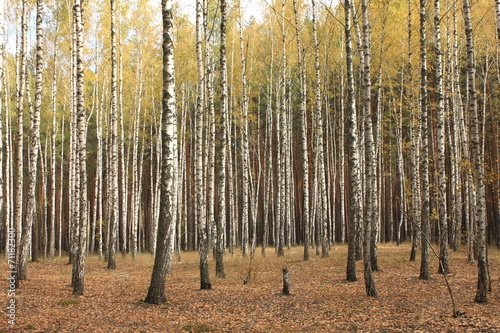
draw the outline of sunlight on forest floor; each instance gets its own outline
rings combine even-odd
[[[453,318],[450,298],[443,278],[437,274],[437,258],[431,258],[431,278],[427,281],[418,280],[420,261],[408,262],[410,245],[379,245],[379,259],[380,271],[374,275],[379,296],[375,299],[366,297],[363,280],[362,262],[357,263],[357,282],[349,283],[345,281],[346,245],[332,247],[329,258],[321,259],[311,251],[311,261],[302,261],[303,249],[298,246],[285,251],[285,257],[277,257],[273,248],[268,248],[263,258],[259,247],[254,257],[242,257],[239,250],[235,255],[225,254],[226,279],[216,279],[214,273],[214,259],[210,257],[213,291],[199,291],[198,252],[181,253],[181,261],[173,264],[173,274],[167,277],[166,293],[167,303],[159,307],[142,303],[146,295],[154,259],[150,254],[139,254],[134,261],[129,254],[124,258],[117,253],[117,270],[111,271],[96,255],[87,258],[85,297],[71,297],[71,266],[67,264],[67,257],[28,264],[28,280],[23,282],[17,293],[17,325],[13,328],[7,325],[5,307],[2,308],[1,332],[274,332],[388,331],[393,332],[433,331],[472,332],[500,332],[500,251],[494,248],[489,249],[490,266],[493,293],[488,294],[488,304],[473,303],[477,280],[477,265],[467,262],[467,248],[450,253],[450,265],[451,273],[448,277],[454,294],[458,310],[465,313],[463,317]],[[282,279],[281,270],[284,266],[289,269],[291,297],[281,295]],[[4,295],[8,288],[4,279],[2,290]],[[7,272],[6,259],[0,267]]]

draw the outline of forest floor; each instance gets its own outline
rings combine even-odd
[[[16,293],[16,326],[8,325],[6,310],[8,285],[4,277],[0,285],[2,298],[0,332],[243,332],[496,332],[500,332],[500,251],[491,248],[489,254],[493,293],[488,294],[488,304],[473,303],[476,289],[477,265],[467,262],[467,253],[465,248],[455,252],[450,251],[450,273],[448,277],[458,310],[466,314],[456,318],[452,315],[451,300],[443,277],[437,273],[437,258],[431,258],[431,278],[427,281],[418,280],[420,261],[408,262],[410,245],[379,245],[380,272],[374,273],[378,298],[366,298],[363,279],[362,262],[357,263],[357,282],[345,282],[346,246],[336,246],[331,249],[329,258],[321,259],[312,252],[311,261],[302,261],[302,248],[297,247],[286,251],[284,257],[276,257],[272,248],[268,249],[266,258],[262,257],[259,248],[252,261],[239,255],[225,257],[226,279],[212,278],[212,290],[199,290],[198,253],[182,253],[182,261],[174,264],[173,275],[167,277],[167,303],[159,306],[142,303],[147,293],[154,258],[147,254],[139,255],[134,262],[128,257],[118,258],[116,271],[108,270],[105,264],[94,256],[88,257],[86,266],[85,297],[72,297],[70,288],[71,270],[66,258],[29,263],[27,279]],[[281,295],[283,267],[288,267],[291,296]],[[3,259],[0,268],[7,276],[7,260]],[[250,270],[250,283],[243,284]],[[212,273],[215,264],[211,261]]]

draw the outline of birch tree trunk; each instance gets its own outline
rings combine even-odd
[[[118,147],[117,136],[118,132],[117,115],[117,66],[116,43],[116,30],[115,17],[116,5],[115,0],[110,0],[111,10],[111,85],[111,98],[110,121],[110,166],[109,170],[111,183],[110,183],[108,188],[109,194],[109,201],[111,205],[111,209],[108,213],[110,230],[110,242],[108,252],[108,269],[116,269],[116,250],[118,226],[119,221],[118,192]]]
[[[346,111],[345,144],[348,148],[348,166],[351,183],[351,187],[349,195],[349,203],[350,211],[349,218],[347,268],[347,280],[352,282],[357,280],[355,263],[356,253],[356,245],[355,241],[357,229],[357,226],[362,219],[361,194],[361,178],[360,173],[358,140],[356,128],[357,122],[353,69],[351,33],[352,25],[351,0],[344,0],[345,20],[345,32],[347,76],[347,103]]]
[[[366,0],[361,0],[362,13],[363,39],[362,43],[363,47],[364,68],[363,73],[363,110],[364,130],[365,162],[366,182],[365,186],[364,225],[363,250],[365,287],[367,296],[376,297],[377,293],[372,275],[371,252],[372,230],[376,221],[374,220],[376,204],[376,184],[375,170],[376,166],[375,161],[375,149],[373,137],[373,127],[371,115],[371,34],[371,27],[369,19],[368,4]]]
[[[273,157],[272,151],[273,123],[272,116],[273,112],[272,108],[273,90],[273,84],[274,76],[273,78],[274,55],[274,41],[271,33],[271,56],[269,68],[269,83],[265,118],[266,120],[266,138],[265,157],[266,155],[265,166],[266,170],[264,196],[264,219],[262,249],[262,256],[266,257],[266,250],[269,240],[269,235],[270,221],[274,222],[274,219],[270,220],[270,212],[274,203],[274,194],[272,190],[273,180],[272,155]]]
[[[43,13],[43,0],[37,0],[36,29],[36,67],[35,90],[35,106],[32,113],[31,122],[29,150],[29,160],[28,171],[29,177],[25,220],[23,226],[21,240],[21,246],[17,270],[18,270],[18,280],[25,280],[27,276],[27,259],[29,255],[30,246],[32,235],[32,228],[36,223],[36,189],[38,157],[40,146],[40,117],[42,102],[43,63],[43,35],[42,31]],[[35,233],[34,238],[39,236]],[[33,246],[36,252],[36,246]],[[36,230],[36,226],[33,228]]]
[[[135,259],[140,248],[139,245],[138,231],[140,222],[140,209],[138,202],[140,199],[141,178],[140,165],[142,162],[140,159],[139,148],[139,142],[140,120],[142,108],[143,81],[142,68],[142,51],[138,49],[139,59],[137,71],[138,90],[136,100],[136,108],[134,116],[134,126],[132,144],[132,183],[131,206],[131,248],[132,258]]]
[[[54,53],[53,62],[54,66],[52,82],[52,118],[51,141],[51,176],[50,191],[51,195],[50,202],[50,217],[48,249],[49,249],[49,258],[53,258],[55,254],[55,242],[56,234],[55,230],[56,222],[56,172],[57,168],[56,161],[56,148],[57,126],[56,114],[57,114],[56,104],[57,100],[57,71],[56,67],[57,53],[57,36],[56,36],[54,46]],[[56,35],[58,31],[56,27]]]
[[[285,201],[286,201],[285,183],[286,165],[286,115],[286,45],[285,22],[285,0],[282,0],[281,20],[282,40],[282,70],[280,82],[280,89],[279,98],[280,104],[278,108],[278,121],[279,127],[278,134],[279,138],[277,147],[278,151],[278,199],[279,205],[277,209],[278,218],[276,227],[277,231],[277,252],[278,256],[284,256],[285,231],[286,213]]]
[[[87,225],[88,221],[87,210],[87,192],[86,145],[86,114],[84,102],[84,76],[83,53],[83,24],[81,0],[74,0],[74,11],[76,39],[76,102],[78,138],[78,155],[80,191],[80,211],[78,223],[74,227],[79,229],[77,254],[73,265],[76,279],[73,285],[73,295],[78,296],[83,295],[84,291],[84,275],[87,239]]]
[[[126,158],[125,149],[124,111],[123,106],[123,62],[120,32],[118,35],[119,57],[119,66],[118,105],[118,115],[120,124],[120,135],[118,144],[119,146],[120,169],[121,177],[121,231],[122,241],[121,248],[122,256],[125,256],[129,248],[127,246],[128,208],[128,154]],[[121,24],[121,16],[118,16],[119,20]]]
[[[221,143],[220,163],[218,178],[218,205],[216,253],[216,277],[225,278],[224,261],[225,246],[226,212],[226,179],[229,178],[229,187],[230,194],[229,198],[231,207],[232,198],[231,194],[232,192],[231,173],[226,178],[226,166],[228,162],[229,172],[232,172],[232,165],[231,160],[227,158],[227,152],[230,148],[227,124],[228,120],[228,93],[227,76],[226,41],[227,13],[227,5],[225,0],[220,0],[221,19],[220,28],[220,67],[221,77],[220,81],[221,87],[221,104],[219,130]],[[235,224],[231,222],[231,230],[234,231]],[[231,213],[231,220],[233,217],[233,213],[230,209]],[[231,242],[235,239],[232,237]]]
[[[443,70],[442,54],[441,47],[441,29],[440,0],[434,0],[434,7],[435,43],[436,61],[435,65],[436,75],[437,115],[437,148],[438,158],[437,162],[438,176],[438,205],[440,245],[440,263],[438,273],[449,274],[448,255],[448,245],[447,200],[446,172],[445,165],[445,131],[444,108]]]
[[[23,125],[24,97],[26,86],[26,62],[28,25],[27,24],[27,0],[22,1],[21,28],[18,74],[16,76],[16,83],[17,97],[16,101],[17,117],[17,142],[16,159],[15,163],[16,167],[15,171],[14,210],[14,223],[16,231],[16,245],[17,249],[16,253],[18,265],[20,261],[22,237],[21,239],[23,223],[23,179],[24,135]],[[16,286],[17,286],[20,279],[16,279]],[[18,266],[18,277],[21,271]]]
[[[63,203],[62,205],[63,198],[63,188],[61,185],[60,189],[59,200],[59,222],[58,245],[58,256],[61,257],[62,253],[62,244],[63,222]],[[64,160],[65,154],[64,156],[65,130],[65,126],[64,115],[62,119],[61,134],[61,152],[60,175],[60,184],[64,184]],[[102,246],[101,251],[102,253]]]
[[[4,183],[4,174],[3,165],[4,161],[3,157],[4,151],[3,128],[3,115],[9,113],[5,111],[8,109],[6,101],[4,97],[6,95],[4,92],[5,84],[4,52],[5,54],[5,33],[4,29],[5,21],[5,1],[0,0],[0,92],[2,95],[0,98],[0,139],[0,163],[0,219],[3,219],[5,215],[5,224],[6,232],[9,232],[10,228],[10,220],[8,216],[11,212],[7,211],[4,215],[4,202],[9,200],[8,195],[10,190],[8,181]],[[9,245],[6,241],[5,249],[5,253],[9,254]],[[6,173],[7,175],[9,167],[6,166]],[[6,160],[8,160],[8,156],[6,153]],[[7,180],[10,178],[6,175]],[[4,184],[5,186],[5,192],[4,189]]]
[[[421,131],[420,122],[418,116],[418,110],[414,110],[414,99],[413,76],[412,57],[413,53],[412,48],[412,4],[411,0],[408,0],[408,57],[409,85],[408,107],[410,115],[411,158],[412,178],[412,210],[413,214],[412,235],[412,243],[410,257],[410,261],[416,261],[417,248],[420,244],[421,237],[420,233],[421,227],[421,207],[420,166],[420,151]]]
[[[329,248],[328,225],[328,207],[327,188],[325,170],[325,148],[323,136],[323,116],[321,108],[321,97],[319,75],[319,60],[315,59],[316,83],[316,104],[315,125],[316,129],[315,133],[316,139],[316,152],[317,156],[316,160],[317,164],[317,181],[319,181],[318,204],[319,209],[317,217],[319,226],[321,231],[321,257],[325,258],[329,257],[328,248]],[[317,37],[315,40],[315,44],[317,47]],[[319,58],[317,54],[315,58]],[[303,79],[305,82],[305,77]]]
[[[248,96],[247,89],[246,66],[246,62],[243,41],[243,22],[241,10],[241,0],[239,6],[239,30],[240,50],[242,78],[242,139],[241,137],[242,145],[242,214],[242,256],[248,256],[249,230],[249,217],[250,195],[249,186],[250,188],[250,170],[249,166],[250,162],[249,157],[248,134]]]
[[[161,123],[162,129],[162,167],[161,186],[160,215],[158,227],[158,234],[155,259],[151,280],[147,296],[144,302],[152,304],[163,304],[166,300],[165,291],[165,287],[169,250],[171,246],[173,232],[172,231],[176,224],[177,184],[177,141],[175,89],[174,56],[173,51],[172,0],[162,0],[163,38],[163,90]]]
[[[205,77],[203,59],[203,41],[205,37],[203,29],[203,5],[201,0],[196,1],[196,47],[198,78],[198,92],[196,110],[196,164],[195,181],[196,203],[196,220],[198,225],[200,240],[199,252],[200,258],[200,289],[211,289],[208,262],[209,241],[208,232],[208,228],[206,218],[206,192],[204,187],[203,166],[204,168],[203,143],[203,131],[205,104],[204,102],[205,86],[204,87]]]
[[[297,50],[298,64],[300,76],[300,121],[302,125],[302,138],[301,136],[302,144],[303,172],[304,179],[303,184],[304,197],[303,202],[302,217],[304,233],[304,259],[305,261],[309,260],[309,246],[310,242],[309,227],[310,218],[309,215],[309,209],[310,205],[309,200],[309,157],[307,139],[307,100],[306,89],[305,64],[303,64],[304,58],[303,60],[302,44],[300,39],[297,9],[297,1],[293,0],[293,9],[295,13],[295,33],[297,41]],[[316,5],[314,0],[313,1],[313,33],[316,38]],[[315,54],[317,58],[317,52],[318,52],[316,40],[315,41]],[[315,89],[319,89],[318,85]],[[316,75],[320,75],[317,72]]]
[[[475,82],[476,72],[472,22],[471,17],[469,0],[463,0],[463,10],[465,26],[467,59],[467,83],[468,95],[469,113],[471,122],[470,126],[471,136],[471,157],[473,160],[473,169],[476,191],[476,200],[475,219],[477,231],[476,239],[477,243],[478,279],[477,290],[475,298],[475,302],[480,303],[485,303],[487,299],[486,244],[485,197],[484,173],[482,161],[479,133],[479,125],[477,111],[477,96]]]
[[[428,241],[430,237],[429,214],[430,205],[429,200],[429,170],[428,123],[427,78],[427,50],[426,46],[427,40],[426,34],[427,0],[420,0],[420,76],[421,80],[420,85],[420,121],[422,139],[421,154],[421,180],[422,184],[421,229],[423,235],[420,274],[419,278],[425,280],[429,279],[429,246]]]

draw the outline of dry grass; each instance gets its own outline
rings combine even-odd
[[[476,266],[467,262],[464,250],[450,253],[450,266],[452,273],[449,278],[459,310],[466,314],[454,319],[446,286],[441,275],[433,274],[428,282],[418,280],[419,262],[408,263],[409,246],[381,245],[379,249],[380,272],[375,273],[378,295],[375,299],[365,297],[362,264],[358,263],[358,283],[345,283],[346,246],[336,246],[330,252],[330,258],[323,259],[313,256],[309,262],[302,261],[302,248],[293,248],[287,251],[285,257],[275,257],[273,249],[268,249],[266,259],[258,251],[252,262],[252,278],[249,283],[243,284],[249,269],[249,258],[226,255],[226,279],[212,278],[213,291],[199,291],[198,253],[183,253],[181,262],[174,264],[174,274],[168,277],[166,286],[168,302],[160,307],[141,302],[146,295],[154,258],[146,254],[140,255],[135,262],[128,258],[119,258],[117,270],[111,271],[94,256],[87,259],[85,297],[72,298],[69,284],[72,267],[66,264],[67,258],[28,264],[29,280],[24,282],[17,294],[17,326],[8,326],[4,305],[0,325],[0,331],[17,332],[239,332],[330,332],[334,331],[423,332],[500,332],[500,251],[490,249],[490,261],[493,292],[489,294],[489,304],[475,304]],[[281,296],[282,280],[281,267],[289,267],[292,296]],[[434,257],[431,261],[431,272],[437,272],[437,261]],[[2,294],[6,296],[7,284],[5,279],[2,283]],[[3,271],[7,272],[6,259],[0,266]]]

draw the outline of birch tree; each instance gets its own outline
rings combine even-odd
[[[363,251],[365,287],[367,296],[375,297],[376,293],[375,284],[372,277],[371,250],[372,229],[376,222],[374,218],[375,214],[376,200],[376,186],[377,186],[375,174],[375,149],[373,135],[373,127],[371,115],[371,31],[370,18],[368,4],[366,0],[361,0],[362,14],[362,22],[363,38],[362,42],[363,50],[364,63],[363,78],[363,111],[364,133],[365,159],[366,181],[365,190],[364,223]]]
[[[412,243],[410,257],[410,261],[416,261],[417,248],[420,242],[421,237],[420,233],[421,219],[421,202],[420,179],[420,138],[421,140],[420,122],[418,118],[418,110],[414,110],[414,101],[413,74],[412,57],[413,53],[412,48],[412,5],[411,0],[408,0],[408,19],[407,23],[408,43],[408,59],[407,57],[409,76],[409,80],[408,107],[410,115],[411,158],[412,178],[412,210],[413,214],[412,235]]]
[[[152,304],[161,304],[166,301],[165,288],[169,250],[174,239],[172,229],[176,226],[177,183],[177,134],[176,121],[175,78],[174,65],[172,0],[162,0],[163,44],[162,42],[163,60],[163,86],[162,109],[161,124],[162,132],[161,136],[162,140],[162,168],[161,183],[160,216],[158,226],[158,233],[155,260],[150,284],[145,302]]]
[[[109,192],[109,201],[111,205],[111,209],[109,213],[110,240],[108,252],[108,269],[116,269],[116,250],[118,226],[119,221],[118,192],[118,163],[117,120],[117,65],[116,42],[116,29],[115,18],[116,4],[115,0],[110,0],[111,20],[111,98],[110,121],[110,164],[109,173],[110,177]]]
[[[476,196],[475,219],[477,231],[476,239],[477,245],[478,279],[476,296],[475,297],[475,302],[484,304],[487,300],[486,238],[485,203],[485,196],[484,173],[481,152],[479,133],[479,127],[477,105],[477,95],[475,83],[476,71],[472,21],[471,17],[469,0],[463,0],[463,11],[465,27],[467,60],[467,78],[468,100],[468,109],[471,123],[470,126],[470,132],[471,156],[473,164],[473,170],[475,185],[477,192]]]
[[[21,242],[23,211],[23,174],[24,128],[23,130],[24,95],[26,87],[26,62],[28,25],[27,24],[27,1],[23,0],[22,3],[21,26],[21,31],[19,57],[19,63],[16,76],[16,89],[17,97],[16,101],[17,121],[17,138],[15,179],[14,200],[14,223],[16,231],[17,262],[19,263],[21,251]],[[16,283],[18,283],[20,279],[16,279]]]
[[[35,197],[36,193],[37,170],[38,156],[40,148],[40,115],[42,103],[43,62],[43,34],[42,27],[44,6],[42,0],[37,0],[36,27],[36,66],[35,89],[35,105],[34,110],[30,112],[31,116],[30,141],[29,144],[29,160],[28,171],[29,177],[27,196],[27,202],[25,220],[23,226],[21,240],[21,246],[17,270],[19,280],[25,280],[27,276],[27,259],[29,255],[30,245],[32,238],[32,228],[36,223],[36,210],[37,206]],[[39,236],[35,233],[34,237]],[[36,252],[36,246],[32,246],[34,247]]]
[[[87,179],[86,156],[87,152],[86,145],[86,114],[84,102],[84,75],[83,52],[83,22],[81,0],[74,0],[74,4],[73,8],[74,12],[75,29],[76,39],[76,101],[78,140],[78,163],[79,169],[80,195],[78,199],[80,202],[80,210],[78,223],[74,227],[79,229],[78,244],[75,260],[73,264],[73,268],[75,279],[73,286],[73,295],[78,296],[84,294],[84,275],[87,238],[87,226],[88,220],[87,213]]]
[[[203,131],[205,104],[204,102],[205,88],[204,82],[205,76],[203,58],[203,41],[205,37],[203,29],[203,5],[201,0],[196,1],[196,47],[198,78],[198,92],[196,110],[196,170],[195,174],[196,200],[196,219],[198,226],[200,238],[199,254],[200,256],[200,289],[211,289],[208,262],[209,241],[208,228],[206,218],[206,199],[204,185],[203,169],[204,165],[203,146]]]
[[[347,267],[347,281],[357,281],[355,264],[356,252],[356,247],[355,238],[357,230],[357,226],[362,219],[361,194],[361,181],[359,163],[359,154],[358,139],[356,127],[357,122],[353,68],[351,33],[352,25],[352,19],[351,8],[352,4],[350,0],[344,0],[345,20],[345,30],[347,81],[347,100],[346,111],[345,144],[348,149],[348,166],[351,183],[351,189],[349,195],[349,206],[350,208],[349,219]]]
[[[435,42],[436,62],[435,66],[436,74],[437,115],[437,145],[438,159],[437,163],[438,175],[438,208],[440,244],[440,263],[438,272],[444,274],[449,274],[448,259],[448,234],[447,211],[447,194],[445,160],[445,130],[444,107],[443,69],[442,53],[441,48],[441,29],[440,0],[434,0],[434,7]]]
[[[429,279],[429,246],[428,242],[430,233],[429,218],[430,203],[429,202],[429,168],[428,119],[427,70],[427,49],[426,45],[427,41],[426,30],[427,8],[427,0],[420,0],[420,122],[422,139],[421,148],[421,178],[422,190],[421,231],[423,235],[420,274],[419,278],[425,280]]]
[[[250,188],[250,163],[248,137],[248,99],[246,69],[246,64],[243,39],[243,22],[241,10],[241,0],[239,6],[239,33],[240,49],[242,80],[242,131],[242,136],[241,140],[242,144],[242,205],[242,252],[243,256],[248,256],[249,231],[249,224]]]
[[[57,93],[57,71],[56,66],[57,56],[58,28],[56,27],[54,46],[54,50],[53,63],[54,65],[52,81],[52,117],[51,140],[51,176],[50,191],[51,195],[50,202],[50,222],[49,229],[50,231],[48,245],[49,253],[49,257],[53,258],[55,254],[56,232],[56,172],[57,168],[56,161],[56,148],[57,126],[57,120],[56,116],[57,112]]]
[[[230,180],[231,177],[226,177],[226,166],[228,162],[229,172],[232,172],[232,164],[230,160],[227,156],[227,152],[230,147],[228,143],[229,138],[227,125],[228,117],[228,96],[227,73],[226,39],[227,19],[227,6],[225,0],[221,0],[220,3],[221,20],[220,25],[220,68],[221,102],[219,126],[220,140],[221,144],[220,163],[218,174],[218,213],[217,222],[216,273],[216,277],[225,277],[224,260],[225,245],[224,238],[226,226],[226,179]],[[231,208],[232,195],[231,197],[232,183],[229,181],[230,194],[229,199]],[[234,231],[234,223],[231,223],[231,231]],[[230,218],[233,218],[232,211]]]
[[[3,124],[4,114],[8,114],[6,102],[4,105],[4,98],[5,66],[4,62],[5,44],[5,32],[4,28],[5,24],[5,1],[0,0],[0,93],[3,95],[0,98],[0,166],[0,188],[2,189],[0,192],[0,218],[4,218],[4,202],[9,201],[8,194],[10,190],[8,181],[4,183],[4,169],[3,171],[4,155]],[[7,215],[10,215],[8,210],[5,215],[5,225],[6,229],[10,229],[10,220]],[[5,253],[8,253],[8,242],[6,242]],[[6,191],[4,191],[4,184],[6,187]],[[8,166],[6,168],[6,173],[7,175]],[[8,138],[9,133],[6,134]],[[8,158],[6,154],[6,161]]]

